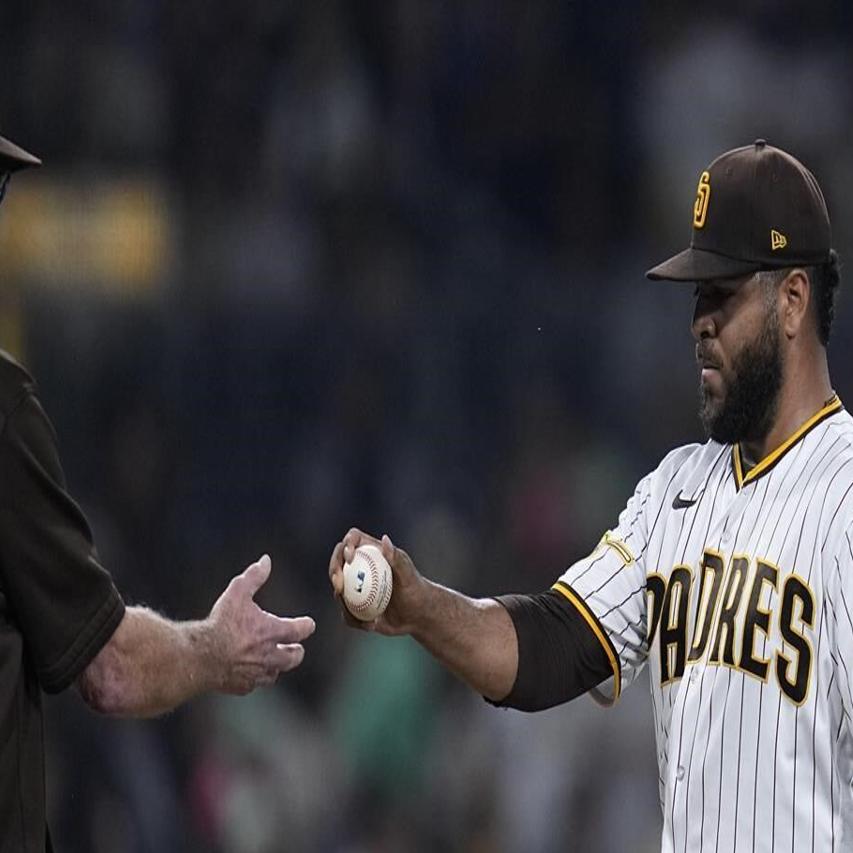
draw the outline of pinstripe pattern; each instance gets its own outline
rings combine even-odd
[[[599,701],[613,700],[614,689],[626,687],[649,664],[663,817],[663,853],[708,853],[720,851],[842,851],[853,846],[853,420],[838,404],[824,412],[782,452],[741,479],[737,450],[711,442],[675,449],[637,488],[608,540],[625,545],[635,559],[626,565],[617,547],[603,546],[568,569],[559,580],[584,601],[619,658],[617,676],[597,690]]]

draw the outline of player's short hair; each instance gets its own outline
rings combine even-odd
[[[815,305],[819,339],[824,346],[828,344],[835,315],[835,300],[841,282],[840,261],[836,250],[830,250],[830,258],[827,263],[809,268],[807,272],[815,293]]]
[[[814,296],[815,313],[818,337],[824,348],[828,344],[835,315],[835,302],[841,279],[840,274],[840,260],[835,250],[830,250],[829,260],[825,263],[803,268],[808,276]],[[785,269],[765,271],[759,274],[766,285],[773,289],[791,272],[790,267]]]

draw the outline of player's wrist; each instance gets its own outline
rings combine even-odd
[[[410,635],[419,642],[424,642],[434,635],[436,631],[443,628],[444,619],[448,610],[446,600],[451,591],[439,584],[419,575],[413,582],[414,588],[407,597],[408,605],[404,614],[403,624],[404,628],[402,632]]]
[[[194,694],[214,691],[222,691],[226,685],[225,644],[216,620],[209,616],[203,620],[185,623],[183,630],[187,660],[187,679]]]

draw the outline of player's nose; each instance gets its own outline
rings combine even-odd
[[[700,296],[696,302],[691,322],[691,330],[694,340],[698,341],[714,336],[715,332],[713,313],[709,307]]]

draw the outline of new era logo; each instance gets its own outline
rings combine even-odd
[[[775,229],[771,229],[771,247],[772,251],[780,250],[787,246],[787,239],[785,235]]]

